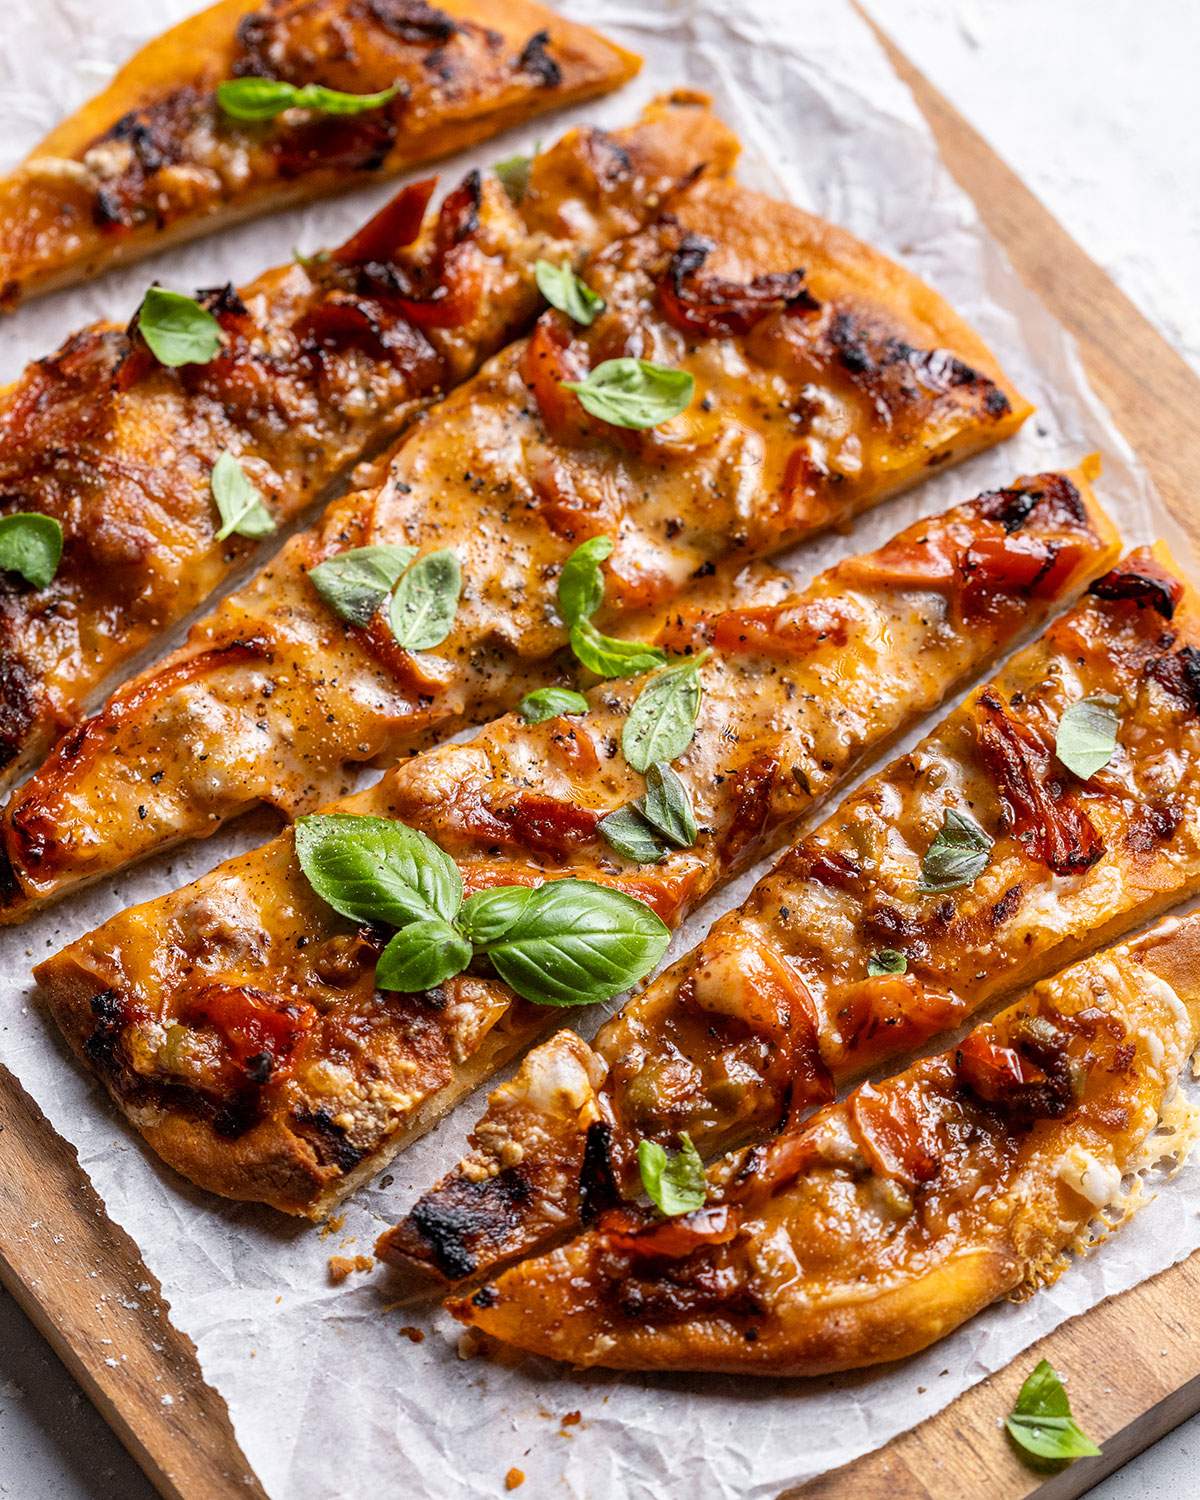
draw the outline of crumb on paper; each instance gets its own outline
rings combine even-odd
[[[475,1358],[482,1350],[482,1338],[476,1330],[468,1329],[459,1335],[456,1346],[459,1359],[468,1360]]]
[[[323,1239],[341,1231],[345,1225],[345,1214],[340,1214],[329,1218],[321,1225],[319,1233]]]
[[[526,1477],[523,1471],[515,1467],[511,1467],[506,1473],[504,1482],[506,1490],[510,1491],[514,1490],[524,1483]]]
[[[335,1285],[339,1285],[355,1272],[364,1272],[372,1270],[375,1264],[373,1257],[361,1253],[352,1257],[339,1255],[329,1256],[328,1271],[330,1279]]]
[[[574,1410],[562,1416],[560,1420],[560,1425],[563,1429],[581,1424],[582,1419],[582,1413],[578,1410]]]
[[[399,1330],[400,1335],[406,1338],[411,1342],[415,1344],[419,1344],[423,1342],[425,1338],[425,1334],[423,1330],[413,1325],[402,1325]]]

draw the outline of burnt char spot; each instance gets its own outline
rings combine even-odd
[[[868,349],[866,341],[855,319],[849,313],[839,312],[833,317],[829,331],[830,341],[845,368],[853,374],[862,375],[872,372],[876,367]]]
[[[0,767],[7,766],[20,754],[37,717],[36,679],[25,664],[10,650],[0,647]]]
[[[475,1292],[471,1300],[474,1306],[486,1309],[495,1306],[500,1298],[497,1289],[491,1285],[484,1285]]]
[[[454,1177],[435,1193],[420,1199],[409,1215],[408,1224],[427,1249],[434,1265],[447,1279],[455,1280],[469,1275],[477,1268],[473,1247],[502,1241],[509,1228],[518,1221],[521,1209],[530,1199],[530,1185],[518,1168],[507,1168],[496,1175],[476,1182]]]
[[[1123,841],[1127,849],[1136,856],[1151,853],[1174,834],[1183,817],[1176,807],[1159,803],[1145,803],[1138,806],[1132,817]]]
[[[95,1028],[83,1043],[84,1054],[91,1063],[108,1077],[114,1077],[124,1072],[124,1062],[120,1052],[120,1038],[126,1023],[126,1006],[115,989],[105,989],[91,998],[90,1007],[96,1022]]]
[[[1003,489],[982,494],[975,503],[982,515],[999,523],[1009,535],[1020,530],[1036,509],[1043,524],[1061,526],[1065,528],[1088,528],[1089,522],[1086,508],[1077,488],[1065,474],[1048,474],[1039,477],[1036,487]]]
[[[1148,668],[1149,675],[1163,688],[1193,713],[1200,714],[1200,651],[1190,646],[1184,646],[1179,652],[1155,658]]]
[[[349,1172],[361,1161],[365,1153],[346,1139],[346,1129],[336,1123],[325,1109],[312,1110],[302,1109],[294,1112],[293,1119],[317,1152],[318,1158],[324,1166],[331,1163],[343,1172]]]
[[[982,516],[999,523],[1008,535],[1021,529],[1030,517],[1040,497],[1040,491],[1016,489],[1003,489],[983,493],[975,502]]]
[[[368,0],[367,10],[371,17],[391,35],[405,42],[419,44],[442,44],[451,40],[459,30],[452,17],[421,0]]]
[[[586,1225],[592,1223],[602,1213],[619,1205],[620,1195],[611,1160],[612,1129],[608,1123],[595,1120],[587,1129],[579,1183],[581,1221]]]
[[[1008,398],[1002,390],[993,384],[989,386],[984,398],[984,406],[989,415],[997,417],[1007,414],[1011,410]]]
[[[530,37],[517,60],[517,69],[536,78],[541,87],[555,87],[561,82],[562,76],[560,67],[548,54],[546,50],[551,37],[547,30],[541,30]]]
[[[1088,593],[1104,601],[1126,601],[1134,603],[1139,610],[1151,606],[1165,621],[1172,619],[1183,590],[1178,581],[1165,574],[1161,576],[1134,570],[1115,569],[1090,584]]]
[[[223,314],[234,316],[248,316],[248,310],[233,284],[227,282],[223,286],[197,290],[196,300],[217,319]]]
[[[1021,883],[1009,888],[999,900],[993,904],[990,914],[992,926],[997,929],[1012,919],[1020,908],[1023,897],[1023,888]]]

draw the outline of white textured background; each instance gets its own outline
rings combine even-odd
[[[946,95],[994,144],[1085,247],[1200,372],[1200,302],[1194,287],[1200,264],[1200,125],[1195,71],[1200,52],[1200,6],[1189,0],[944,0],[867,0],[868,8]],[[27,1500],[142,1500],[152,1492],[7,1297],[0,1296],[0,1494]],[[1197,1492],[1192,1455],[1200,1448],[1200,1418],[1094,1492],[1106,1500],[1170,1500]]]

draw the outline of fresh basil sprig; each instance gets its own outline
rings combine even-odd
[[[321,598],[339,617],[356,626],[365,626],[417,555],[417,548],[403,545],[376,544],[350,549],[336,555],[308,570],[308,575]]]
[[[564,388],[574,392],[588,413],[617,427],[638,430],[652,428],[678,415],[690,405],[694,391],[694,376],[689,372],[630,356],[605,361],[590,371],[582,382],[562,382]]]
[[[946,809],[942,826],[930,845],[921,862],[918,890],[927,894],[947,892],[970,884],[987,866],[994,840],[969,815],[956,809]]]
[[[519,205],[523,200],[528,190],[533,157],[529,155],[516,153],[494,163],[493,170],[505,192],[514,205]]]
[[[868,959],[867,972],[869,977],[877,977],[885,975],[905,975],[908,965],[907,957],[904,953],[894,949],[883,949],[871,954]]]
[[[210,488],[223,525],[215,534],[215,539],[221,541],[234,534],[257,539],[276,531],[276,523],[266,506],[261,494],[229,451],[225,450],[218,456],[210,477]]]
[[[637,770],[646,772],[652,764],[671,761],[683,753],[691,742],[701,702],[700,668],[711,653],[706,650],[694,658],[660,672],[643,688],[627,717],[622,736],[622,747],[626,760]]]
[[[668,764],[652,764],[646,772],[647,791],[643,796],[600,821],[599,828],[610,845],[619,853],[640,863],[654,863],[667,856],[671,848],[688,848],[695,844],[698,831],[689,791],[685,783]]]
[[[612,553],[614,543],[609,536],[599,535],[588,539],[573,552],[564,564],[559,578],[557,594],[559,612],[568,627],[571,649],[583,666],[604,678],[621,678],[637,675],[665,663],[666,655],[660,648],[606,636],[593,625],[591,618],[603,601],[605,585],[600,563]]]
[[[452,628],[460,597],[462,581],[460,565],[453,551],[443,550],[423,556],[403,574],[392,596],[389,615],[392,632],[399,646],[411,651],[429,650],[442,643]]]
[[[1060,1377],[1048,1361],[1043,1358],[1023,1384],[1012,1412],[1004,1422],[1008,1432],[1032,1467],[1040,1469],[1047,1465],[1057,1465],[1082,1457],[1100,1455],[1101,1448],[1085,1435],[1073,1419],[1069,1399]]]
[[[687,1133],[682,1133],[679,1137],[681,1148],[677,1153],[669,1153],[658,1143],[644,1138],[638,1142],[638,1166],[643,1187],[663,1216],[673,1217],[692,1212],[703,1206],[707,1196],[707,1184],[702,1160]]]
[[[558,266],[540,257],[535,263],[535,277],[538,288],[548,303],[582,326],[590,326],[605,307],[605,300],[577,275],[566,259]]]
[[[223,342],[222,330],[216,318],[191,297],[157,286],[151,286],[146,292],[135,318],[140,334],[160,364],[172,368],[193,364],[207,364],[215,357]]]
[[[1056,756],[1065,767],[1082,780],[1086,780],[1109,764],[1115,752],[1120,721],[1117,711],[1119,699],[1110,694],[1100,693],[1072,702],[1061,716],[1056,735]]]
[[[63,528],[57,519],[38,512],[14,512],[0,519],[0,570],[18,573],[37,589],[45,588],[53,579],[60,563],[63,547]]]
[[[304,109],[334,115],[349,115],[376,110],[388,104],[399,93],[399,84],[375,93],[356,94],[339,91],[317,84],[295,85],[282,80],[256,77],[248,77],[221,81],[216,90],[217,103],[224,114],[239,121],[260,121],[274,118],[289,108]]]
[[[425,835],[397,821],[344,814],[310,815],[297,821],[295,843],[298,861],[313,890],[337,911],[356,921],[387,924],[399,928],[380,957],[375,979],[381,988],[415,991],[431,988],[460,972],[477,956],[485,956],[501,979],[523,997],[538,1004],[574,1006],[610,999],[645,976],[661,958],[669,941],[669,929],[647,905],[609,887],[577,879],[553,880],[535,889],[518,886],[496,888],[463,901],[461,877],[453,860]]]
[[[587,699],[581,693],[559,687],[550,686],[532,691],[522,698],[518,706],[518,711],[525,724],[534,725],[561,715],[574,715],[586,713],[589,707]]]

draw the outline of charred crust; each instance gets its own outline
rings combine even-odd
[[[38,717],[37,680],[24,662],[10,649],[0,646],[0,767],[7,767],[19,756]],[[7,587],[7,576],[0,586]]]
[[[414,44],[440,45],[449,41],[459,32],[459,27],[449,15],[422,0],[367,0],[366,12],[390,35],[401,41]]]
[[[1174,698],[1192,713],[1200,715],[1200,651],[1190,645],[1175,653],[1156,657],[1150,664],[1148,670],[1150,676]]]
[[[301,1109],[293,1112],[293,1121],[314,1149],[321,1165],[335,1165],[340,1172],[348,1173],[364,1158],[365,1151],[353,1145],[347,1138],[347,1132],[323,1107],[315,1110]]]
[[[617,1206],[621,1200],[612,1161],[612,1128],[606,1121],[594,1121],[587,1128],[579,1180],[579,1200],[581,1222],[586,1225],[595,1221],[601,1213]]]
[[[1049,474],[1039,477],[1036,486],[989,491],[979,496],[975,503],[983,517],[999,523],[1008,535],[1020,531],[1036,510],[1044,524],[1061,526],[1072,529],[1089,529],[1089,518],[1081,494],[1072,481],[1064,474]]]
[[[114,1080],[124,1072],[124,1063],[120,1051],[121,1036],[127,1022],[126,1005],[116,990],[109,988],[94,995],[90,1002],[90,1010],[96,1024],[81,1046],[87,1060],[108,1078]]]
[[[473,1247],[502,1241],[507,1231],[519,1221],[523,1209],[531,1197],[530,1184],[518,1168],[509,1168],[477,1182],[457,1177],[450,1179],[441,1189],[417,1201],[405,1225],[420,1240],[435,1268],[449,1280],[459,1280],[472,1274],[478,1266]]]
[[[517,60],[516,69],[531,76],[543,87],[557,87],[562,81],[561,67],[547,52],[550,39],[549,31],[543,29],[533,34],[526,43]]]
[[[1133,603],[1139,609],[1152,608],[1164,619],[1170,621],[1173,617],[1182,594],[1182,586],[1178,580],[1167,574],[1134,569],[1116,568],[1089,584],[1088,593],[1102,601],[1124,601]]]
[[[977,499],[976,504],[981,514],[986,518],[998,522],[1008,535],[1018,531],[1025,525],[1036,506],[1041,495],[1040,491],[1007,488],[981,494]]]

